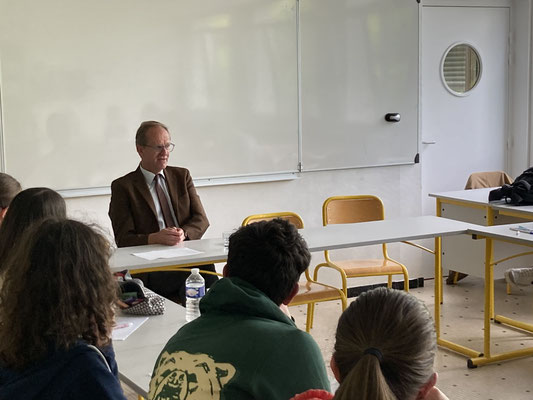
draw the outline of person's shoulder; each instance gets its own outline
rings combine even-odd
[[[284,345],[290,348],[294,349],[298,349],[300,351],[304,351],[310,356],[312,356],[320,353],[320,350],[316,342],[310,334],[296,327],[285,327],[280,330],[279,339],[283,338]]]
[[[117,399],[125,400],[119,381],[115,375],[110,364],[110,360],[105,357],[111,353],[104,350],[98,349],[92,346],[81,344],[74,348],[76,356],[72,357],[69,367],[71,374],[72,381],[75,382],[73,389],[77,394],[77,399],[91,399],[95,398],[104,399]]]
[[[165,169],[167,173],[173,174],[184,175],[189,175],[190,173],[188,169],[184,167],[174,166],[167,166]]]
[[[73,362],[79,364],[85,364],[85,367],[91,367],[95,365],[99,365],[105,369],[107,369],[107,361],[105,358],[106,355],[112,355],[114,358],[114,353],[111,349],[111,353],[107,350],[98,349],[85,343],[78,343],[68,351]],[[86,364],[92,364],[89,366]]]
[[[140,171],[138,167],[137,169],[126,174],[112,181],[111,185],[112,189],[113,187],[118,185],[119,186],[131,181],[137,177]]]

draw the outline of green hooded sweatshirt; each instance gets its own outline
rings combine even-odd
[[[286,400],[309,389],[331,390],[324,362],[317,344],[310,335],[300,329],[262,292],[240,278],[224,278],[215,283],[200,303],[201,317],[183,326],[168,342],[157,360],[151,380],[149,398],[153,400],[239,400],[243,399],[266,400]]]

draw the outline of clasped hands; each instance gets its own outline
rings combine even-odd
[[[172,227],[168,227],[160,230],[159,232],[153,233],[148,236],[148,244],[160,244],[172,246],[184,241],[186,237],[184,230],[180,228]]]

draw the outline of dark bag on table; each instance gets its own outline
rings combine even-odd
[[[500,188],[490,191],[489,196],[489,201],[504,199],[506,203],[514,205],[533,205],[533,167],[530,167],[517,177],[512,184],[505,184]]]

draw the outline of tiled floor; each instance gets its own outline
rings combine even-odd
[[[529,357],[480,367],[468,370],[464,356],[439,348],[434,369],[439,373],[438,387],[452,400],[475,400],[479,399],[512,400],[533,399],[533,357]],[[468,277],[455,286],[445,286],[441,321],[442,337],[482,351],[483,323],[483,279]],[[512,295],[507,295],[504,281],[495,281],[495,313],[507,315],[533,324],[533,286],[514,291]],[[333,346],[336,323],[341,311],[340,304],[330,302],[316,305],[315,326],[310,332],[321,348],[328,371]],[[529,347],[533,347],[533,334],[527,334],[522,331],[502,325],[492,324],[491,331],[494,339],[491,349],[492,353]],[[427,280],[423,288],[413,289],[411,293],[422,299],[433,313],[433,300],[434,286],[432,280]],[[299,326],[305,328],[306,307],[301,306],[290,308]],[[127,399],[136,400],[137,396],[130,392]]]

